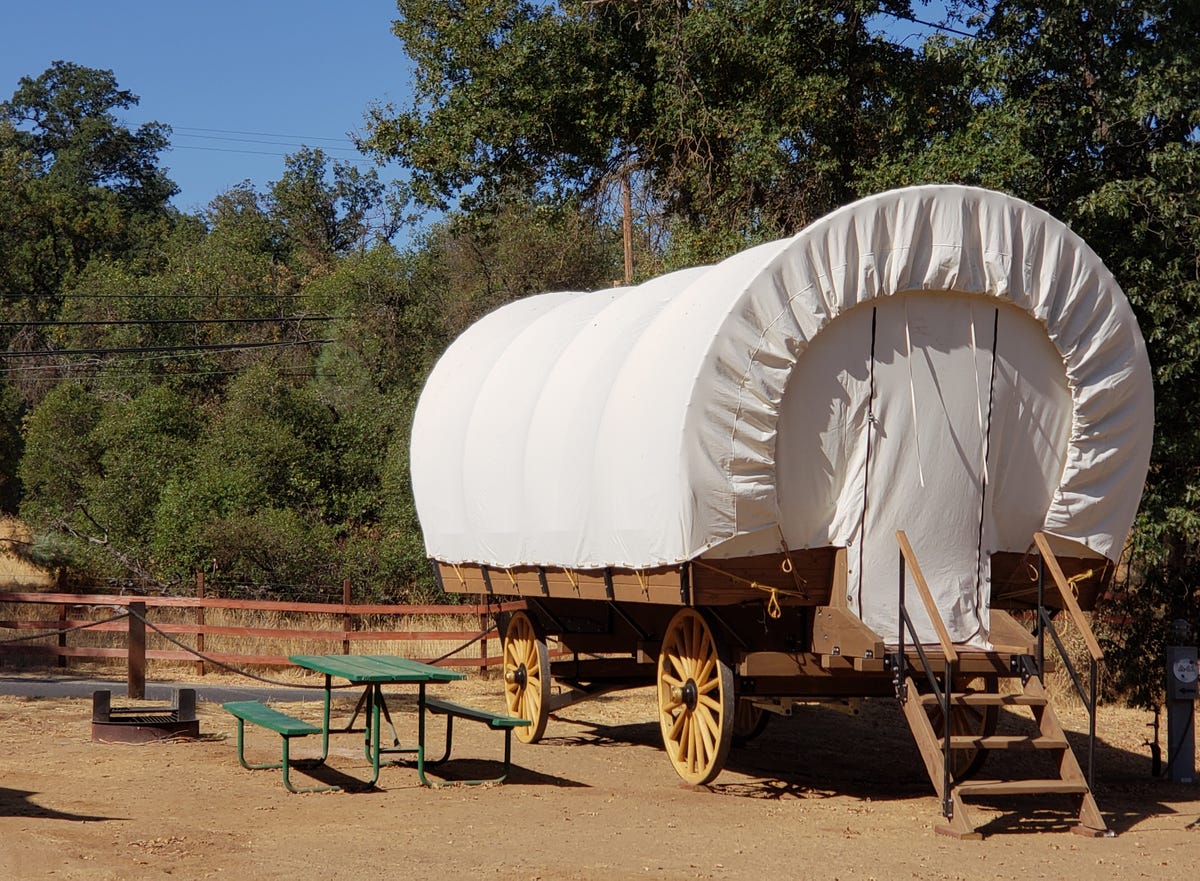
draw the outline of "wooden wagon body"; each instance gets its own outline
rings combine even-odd
[[[509,621],[505,641],[506,694],[511,710],[533,720],[523,739],[536,742],[557,707],[615,688],[655,684],[666,750],[677,773],[690,783],[708,783],[720,772],[731,744],[754,737],[771,713],[790,714],[798,701],[899,696],[954,835],[974,834],[962,800],[973,793],[1070,792],[1081,797],[1081,828],[1102,831],[1104,824],[1042,688],[1046,637],[1059,610],[1084,629],[1094,659],[1100,656],[1082,615],[1108,587],[1139,500],[1151,441],[1152,389],[1144,345],[1120,288],[1085,244],[1046,214],[1007,196],[963,187],[919,187],[871,197],[819,221],[792,239],[760,246],[717,264],[613,291],[541,295],[504,307],[469,329],[438,363],[421,398],[413,433],[412,478],[427,547],[446,591],[524,598],[528,608]],[[1016,746],[1044,749],[1057,760],[1053,780],[970,782],[986,752]],[[999,708],[1030,707],[1042,734],[1023,740],[994,734]]]

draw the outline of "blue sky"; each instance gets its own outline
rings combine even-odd
[[[393,0],[290,0],[286,2],[211,0],[141,0],[47,0],[3,4],[4,48],[0,53],[0,101],[10,98],[21,76],[38,76],[56,59],[114,71],[119,85],[141,97],[140,104],[121,115],[131,127],[150,119],[173,126],[172,149],[160,157],[181,190],[174,203],[185,212],[202,209],[214,196],[247,178],[260,190],[282,175],[284,156],[306,145],[323,149],[331,156],[370,164],[353,149],[346,133],[362,127],[364,111],[373,100],[407,105],[412,67],[389,27],[397,12]],[[384,178],[394,176],[395,169],[381,169]]]

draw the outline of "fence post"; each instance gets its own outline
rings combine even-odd
[[[60,605],[59,618],[59,625],[60,631],[65,631],[67,626],[68,614],[68,607],[65,603]],[[67,634],[64,632],[60,632],[57,639],[58,649],[65,649],[67,646]],[[67,657],[65,653],[61,651],[57,653],[57,666],[63,668],[67,667]]]
[[[196,643],[197,651],[203,653],[205,649],[205,635],[203,628],[206,622],[204,606],[200,605],[196,610],[196,622],[198,629],[196,635]],[[203,600],[205,596],[205,579],[203,571],[197,571],[196,576],[196,595],[198,600]],[[203,677],[206,672],[205,663],[201,658],[196,661],[196,673]]]
[[[483,679],[487,679],[487,611],[480,611],[479,616],[479,632],[485,636],[479,641],[479,676]]]
[[[144,617],[146,613],[146,604],[142,602],[131,602],[128,607],[127,686],[128,698],[140,700],[145,698],[146,639]]]
[[[346,608],[343,611],[343,632],[342,653],[346,655],[350,654],[350,641],[347,635],[351,629],[352,625],[352,617]],[[350,603],[351,589],[350,579],[344,579],[342,587],[343,589],[343,605],[347,607]]]

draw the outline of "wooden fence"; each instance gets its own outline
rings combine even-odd
[[[277,648],[281,643],[312,642],[331,644],[321,653],[351,653],[352,645],[376,642],[437,642],[449,649],[471,642],[463,652],[444,657],[414,657],[448,666],[484,670],[502,663],[502,656],[489,654],[490,647],[500,648],[499,636],[493,630],[497,614],[525,607],[522,602],[457,605],[387,605],[350,603],[350,584],[343,584],[343,603],[288,602],[229,599],[206,596],[202,579],[198,579],[196,597],[174,597],[28,592],[0,592],[0,603],[10,608],[31,605],[53,609],[55,617],[19,614],[0,622],[0,657],[52,658],[62,667],[72,658],[124,660],[133,679],[138,668],[144,670],[146,661],[193,662],[201,676],[212,666],[189,649],[228,667],[261,666],[289,666],[288,653]],[[249,616],[307,616],[331,618],[341,623],[335,630],[207,623],[206,610],[242,611]],[[252,653],[205,649],[205,637],[234,637],[252,640],[263,649]],[[411,630],[412,618],[461,621],[460,630]],[[81,631],[112,634],[109,646],[72,644],[72,636]],[[159,641],[171,648],[147,648],[145,628],[160,633]],[[394,619],[394,628],[380,627],[380,619]],[[174,610],[174,614],[161,616],[161,610]],[[375,629],[364,629],[367,618]],[[21,637],[41,633],[36,640]]]

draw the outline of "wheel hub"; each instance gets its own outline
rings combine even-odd
[[[520,688],[526,688],[528,677],[526,666],[523,662],[520,666],[513,670],[507,671],[505,675],[505,681],[511,684],[515,684]]]
[[[694,710],[698,702],[698,692],[696,684],[693,679],[689,679],[682,688],[681,699],[683,703],[689,711]]]

